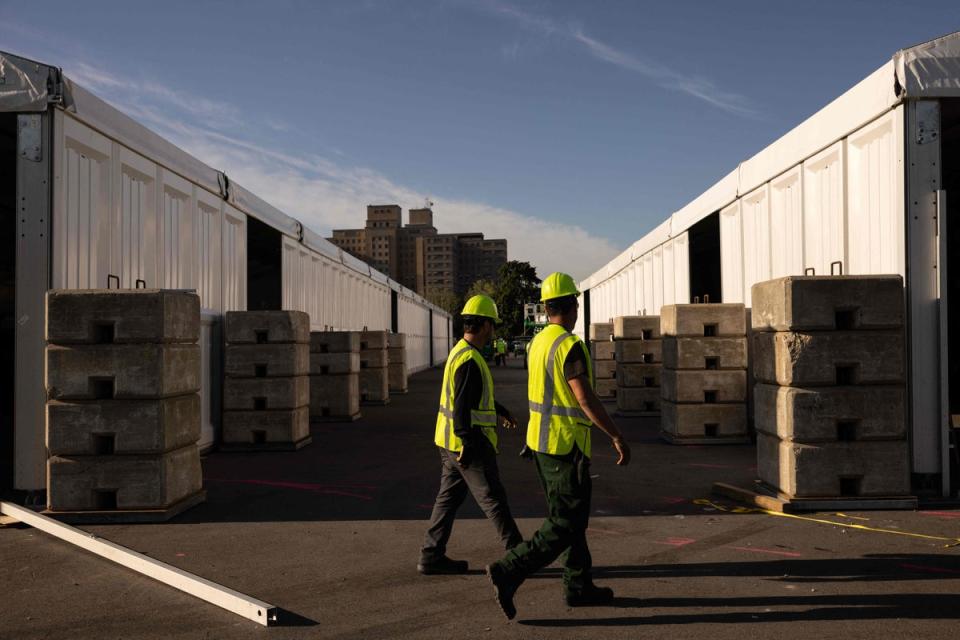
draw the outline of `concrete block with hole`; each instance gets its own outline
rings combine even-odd
[[[589,328],[589,340],[599,342],[609,341],[611,338],[613,330],[613,323],[592,323]]]
[[[317,376],[351,374],[357,374],[360,370],[360,354],[356,352],[319,353],[315,352],[310,354],[310,374]]]
[[[388,333],[388,349],[405,349],[406,345],[406,334],[400,333]]]
[[[625,415],[638,414],[655,414],[661,412],[661,393],[659,388],[636,388],[618,387],[616,393],[618,413]]]
[[[681,337],[669,336],[663,339],[663,367],[673,369],[745,369],[748,364],[747,337],[710,338],[704,337]]]
[[[117,455],[74,457],[53,456],[47,460],[48,489],[48,508],[52,511],[80,511],[158,509],[166,508],[201,491],[202,485],[201,463],[197,445],[191,445],[160,455]]]
[[[362,331],[360,337],[360,351],[381,349],[386,350],[389,346],[389,332],[381,329],[376,331]]]
[[[804,498],[829,497],[867,497],[904,496],[910,493],[910,453],[907,441],[840,442],[808,444],[786,441],[759,431],[757,437],[758,476],[762,481],[789,497]]]
[[[197,442],[200,436],[201,424],[201,404],[199,395],[194,393],[158,400],[132,400],[126,401],[108,400],[92,402],[70,402],[52,401],[47,404],[47,447],[49,455],[82,456],[99,455],[154,454],[168,452]]]
[[[661,408],[661,431],[672,439],[716,439],[731,438],[744,439],[748,436],[747,412],[745,403],[723,404],[679,404],[664,399]]]
[[[594,367],[595,379],[608,379],[616,377],[617,363],[611,360],[599,360],[593,362]]]
[[[604,379],[595,379],[595,390],[598,397],[604,399],[611,399],[616,397],[617,393],[617,389],[616,380],[611,378],[606,378]]]
[[[745,308],[742,303],[707,303],[703,304],[682,304],[666,305],[661,308],[661,332],[663,336],[694,337],[740,337],[746,335],[746,317]]]
[[[294,376],[281,378],[228,378],[224,379],[223,400],[223,409],[236,411],[251,410],[295,409],[309,405],[309,376]]]
[[[326,331],[322,332],[311,332],[310,337],[310,351],[313,353],[342,353],[359,352],[360,348],[360,332],[352,331]]]
[[[360,360],[360,369],[382,369],[387,367],[389,363],[389,351],[385,348],[380,349],[367,349],[361,350],[359,354]]]
[[[615,347],[614,342],[606,341],[604,342],[590,342],[590,348],[591,358],[594,360],[613,360],[615,356]]]
[[[616,373],[618,387],[661,387],[662,366],[659,364],[625,364],[617,364]]]
[[[406,351],[405,347],[390,347],[388,350],[388,362],[391,364],[401,364],[406,362]]]
[[[408,392],[408,377],[405,363],[401,362],[396,363],[391,362],[388,367],[388,389],[391,394]]]
[[[310,322],[308,314],[300,311],[282,310],[265,310],[263,311],[228,311],[224,318],[224,336],[227,344],[310,343]]]
[[[614,318],[613,323],[612,335],[614,340],[631,339],[644,340],[661,339],[660,320],[659,316],[622,316]]]
[[[614,343],[615,360],[619,363],[644,363],[649,364],[662,362],[662,341],[658,340],[619,340]]]
[[[895,329],[904,327],[904,290],[902,278],[898,275],[860,275],[856,276],[790,276],[758,283],[752,286],[752,327],[754,331],[829,331]]]
[[[222,448],[227,449],[260,450],[296,450],[310,443],[309,414],[309,405],[294,409],[254,411],[227,411],[223,412]]]
[[[706,404],[729,403],[744,403],[746,399],[746,370],[681,370],[663,369],[661,383],[663,398],[676,403],[701,403]]]
[[[281,343],[279,344],[245,344],[227,345],[225,352],[224,374],[229,377],[279,377],[305,375],[310,373],[310,358],[309,345],[305,343]]]
[[[139,399],[155,399],[196,392],[200,390],[201,354],[197,344],[174,344],[152,343],[148,344],[102,344],[63,346],[49,345],[46,349],[46,385],[49,400]]]
[[[758,431],[787,440],[803,443],[833,442],[840,441],[901,440],[906,438],[906,393],[903,386],[856,386],[804,388],[757,384],[754,391],[755,425]]]
[[[315,421],[351,421],[359,418],[360,408],[360,397],[359,374],[337,375],[315,376],[310,377],[310,420]]]
[[[152,289],[129,289],[99,290],[51,290],[46,295],[46,340],[55,344],[196,343],[200,335],[200,298],[193,292]]]
[[[756,381],[784,386],[835,386],[869,384],[903,384],[906,374],[903,333],[899,330],[889,331],[795,332],[757,332],[753,334],[754,363],[753,370]]]
[[[385,404],[389,403],[389,374],[388,370],[385,366],[384,368],[361,368],[359,375],[360,397],[361,404]]]

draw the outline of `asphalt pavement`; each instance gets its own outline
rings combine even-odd
[[[0,639],[295,638],[735,638],[959,638],[960,572],[960,511],[944,510],[825,513],[788,517],[748,510],[709,494],[715,480],[749,487],[755,476],[755,452],[752,446],[671,446],[658,439],[656,419],[618,420],[634,450],[631,466],[617,468],[613,451],[600,432],[594,433],[594,511],[588,535],[599,584],[614,587],[617,598],[611,606],[571,610],[562,602],[559,569],[553,565],[527,581],[517,594],[518,617],[510,623],[500,613],[481,568],[502,554],[493,528],[470,498],[461,511],[449,547],[449,556],[470,561],[469,575],[422,577],[416,573],[417,554],[439,481],[440,461],[432,440],[441,371],[434,369],[411,377],[409,394],[393,397],[388,407],[363,407],[363,418],[355,423],[315,425],[312,445],[294,453],[213,453],[203,461],[207,502],[165,524],[84,526],[86,530],[282,608],[281,625],[267,629],[22,525],[0,528]],[[519,458],[526,415],[525,373],[519,360],[511,359],[507,368],[493,368],[497,397],[522,421],[519,431],[501,433],[501,473],[522,532],[531,536],[546,514],[533,465]]]

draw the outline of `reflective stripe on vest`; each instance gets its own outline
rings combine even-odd
[[[529,447],[539,452],[557,455],[567,454],[576,444],[587,457],[591,455],[590,430],[591,422],[580,406],[564,375],[563,366],[568,354],[575,348],[583,349],[590,385],[594,384],[591,360],[581,340],[558,325],[550,325],[538,334],[531,343],[529,358],[530,375],[528,389],[528,399],[530,414],[526,441]]]
[[[486,363],[481,354],[462,338],[451,352],[446,362],[435,431],[435,445],[456,452],[462,450],[462,442],[454,431],[454,406],[455,378],[458,369],[472,359],[480,370],[483,388],[479,407],[471,409],[471,427],[481,429],[496,451],[497,445],[497,437],[496,430],[497,418],[494,400],[492,376]]]

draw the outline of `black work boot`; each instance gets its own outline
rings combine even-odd
[[[592,584],[588,584],[582,591],[573,593],[569,592],[565,593],[564,599],[567,605],[571,607],[594,606],[600,606],[610,604],[614,598],[614,593],[612,589],[607,587],[598,587]]]
[[[443,555],[440,559],[428,562],[421,561],[417,566],[418,572],[423,575],[460,574],[465,574],[468,570],[468,562],[460,560],[453,560]]]
[[[493,586],[496,599],[502,611],[508,620],[512,620],[516,615],[516,609],[513,602],[513,597],[520,583],[509,578],[497,564],[491,564],[486,566],[486,573],[490,581]]]

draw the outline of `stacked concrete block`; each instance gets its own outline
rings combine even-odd
[[[661,311],[661,331],[663,335],[662,408],[661,436],[669,442],[677,444],[716,444],[749,442],[747,414],[747,343],[746,312],[743,304],[703,304],[665,305]]]
[[[662,345],[659,316],[622,316],[614,319],[612,335],[614,346],[616,365],[616,380],[617,414],[623,416],[657,416],[661,410],[661,379]]]
[[[406,363],[406,355],[405,334],[391,333],[388,336],[388,388],[390,394],[404,394],[408,392],[408,379]]]
[[[360,417],[360,332],[336,331],[326,331],[310,333],[310,421],[341,422],[352,422]]]
[[[385,405],[389,403],[389,333],[385,331],[361,331],[360,336],[360,372],[359,376],[360,396],[361,403],[371,405]]]
[[[310,364],[309,341],[309,316],[302,311],[229,311],[225,317],[224,406],[221,448],[225,450],[296,450],[311,442],[309,427],[309,378]]]
[[[591,348],[591,358],[594,367],[595,389],[598,396],[603,399],[613,399],[616,395],[616,363],[614,359],[614,350],[612,340],[613,323],[592,323],[589,332]]]
[[[785,277],[753,285],[752,317],[755,389],[754,393],[759,479],[787,498],[899,497],[909,494],[909,451],[906,426],[906,411],[903,283],[900,276]]]
[[[47,295],[47,450],[48,510],[62,514],[122,521],[143,519],[164,520],[203,500],[201,465],[198,446],[201,426],[200,401],[200,299],[192,292],[153,290],[55,290]]]

